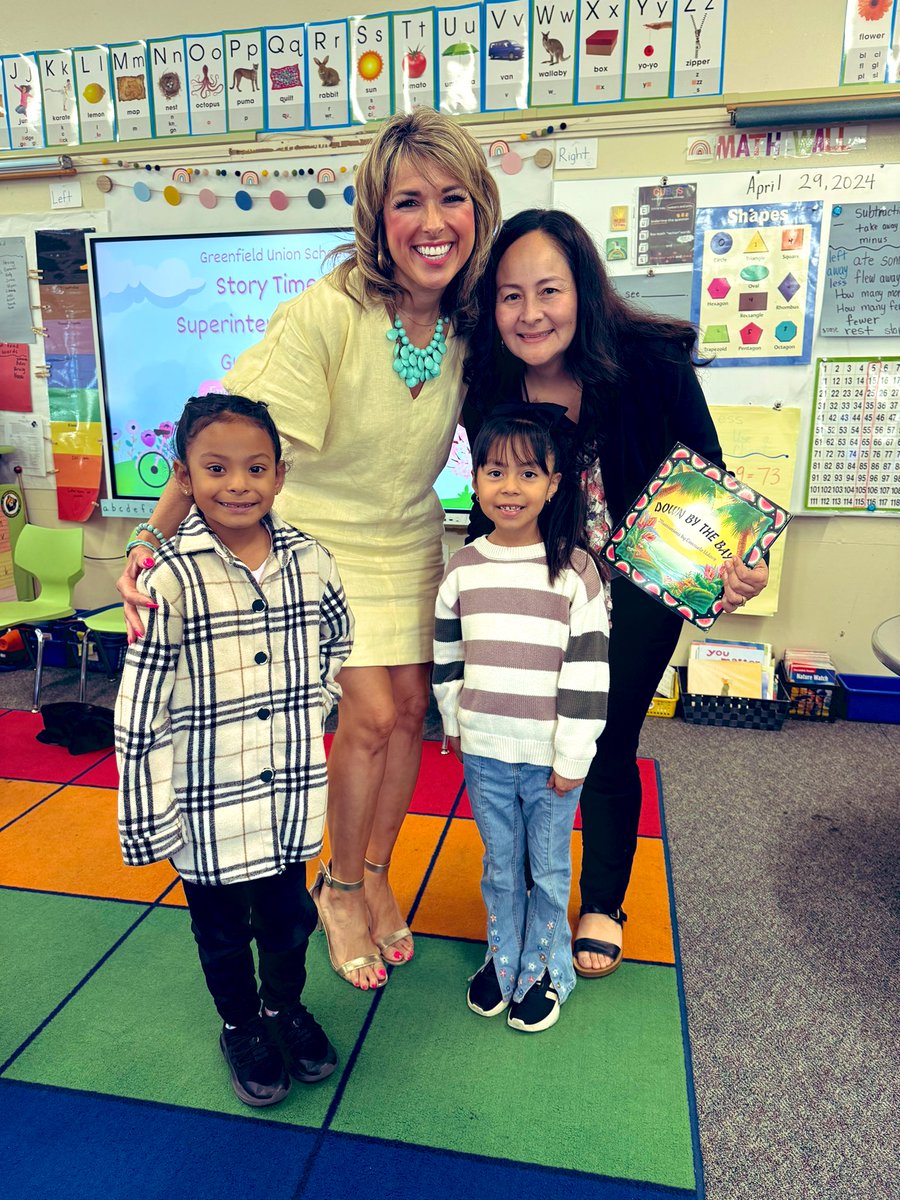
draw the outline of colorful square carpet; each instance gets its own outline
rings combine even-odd
[[[103,1197],[107,1200],[202,1200],[234,1195],[246,1200],[357,1199],[362,1193],[413,1200],[431,1195],[458,1200],[485,1193],[621,1200],[703,1196],[671,883],[656,763],[642,762],[644,801],[635,872],[627,898],[626,961],[612,977],[579,983],[554,1029],[532,1038],[472,1015],[465,1005],[466,979],[482,962],[484,917],[479,890],[481,847],[455,760],[427,741],[417,793],[394,856],[392,882],[416,936],[416,959],[376,994],[355,991],[332,974],[321,934],[312,939],[306,1000],[339,1050],[340,1069],[316,1088],[297,1085],[278,1108],[249,1110],[234,1097],[218,1047],[218,1020],[202,982],[180,884],[168,863],[135,870],[122,865],[116,837],[116,764],[108,752],[76,757],[35,740],[39,716],[0,711],[0,953],[0,1159],[4,1164],[4,1194],[12,1198]],[[572,843],[576,880],[580,863],[580,835]]]

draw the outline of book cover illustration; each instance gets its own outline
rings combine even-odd
[[[710,628],[723,610],[725,562],[734,555],[753,568],[790,522],[791,514],[681,443],[677,442],[613,532],[601,552],[605,560],[639,587],[701,629]]]

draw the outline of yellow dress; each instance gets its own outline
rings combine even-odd
[[[448,457],[461,406],[463,341],[446,329],[447,349],[438,378],[426,381],[416,399],[392,367],[393,344],[385,337],[391,322],[383,304],[356,303],[325,278],[275,311],[263,340],[242,353],[224,380],[228,392],[266,402],[285,443],[288,473],[276,506],[281,517],[318,540],[335,555],[357,627],[348,666],[392,666],[431,661],[435,597],[441,580],[443,511],[433,486]]]

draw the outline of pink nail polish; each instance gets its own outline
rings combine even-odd
[[[400,952],[395,952],[394,955],[395,960],[401,960],[403,956]]]
[[[380,979],[381,978],[386,978],[386,973],[383,969],[379,969],[377,973]]]

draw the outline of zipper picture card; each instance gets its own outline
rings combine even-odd
[[[228,130],[232,132],[261,130],[265,128],[265,100],[262,82],[265,55],[264,32],[261,28],[251,30],[229,31],[224,32],[226,101],[228,120]]]
[[[22,54],[6,56],[2,60],[4,81],[7,100],[6,105],[11,149],[32,149],[41,148],[45,145],[42,115],[42,99],[39,73],[35,56]]]
[[[307,84],[308,122],[311,128],[347,126],[350,122],[348,71],[349,53],[349,32],[347,19],[306,25]]]
[[[389,13],[374,16],[350,18],[350,68],[351,76],[350,95],[353,120],[358,123],[381,120],[392,113],[391,60],[391,19]]]
[[[265,29],[265,69],[266,129],[274,131],[304,128],[306,123],[306,63],[303,25],[282,26]]]
[[[220,32],[206,35],[190,35],[185,38],[191,129],[194,134],[218,134],[227,132],[227,116],[224,38]]]
[[[41,84],[45,141],[47,147],[78,145],[79,141],[79,129],[72,60],[72,51],[68,50],[38,52],[36,56]]]
[[[722,91],[727,0],[677,0],[671,93],[673,97],[719,95]]]
[[[142,41],[110,45],[118,139],[123,141],[149,138],[153,136],[151,102],[149,94],[147,63],[147,44]]]
[[[626,34],[626,4],[614,0],[582,0],[579,5],[576,100],[580,104],[592,104],[621,100],[624,83],[624,61]]]
[[[487,0],[484,7],[484,74],[483,111],[504,111],[528,108],[530,45],[530,5],[528,0],[501,0],[495,3]]]
[[[573,103],[575,75],[577,26],[577,11],[575,2],[560,4],[555,2],[536,2],[532,9],[531,32],[531,79],[530,106],[535,107],[564,105]]]
[[[76,47],[73,52],[73,72],[81,143],[86,145],[104,141],[110,141],[116,139],[116,125],[109,48],[105,45]]]
[[[482,11],[480,3],[458,7],[437,9],[439,92],[439,109],[450,115],[479,112],[481,108],[482,42]]]
[[[396,111],[410,112],[417,106],[437,108],[436,84],[437,74],[435,63],[436,39],[435,10],[430,7],[415,11],[392,14],[394,73],[394,101]]]
[[[185,47],[183,38],[150,39],[147,44],[152,88],[154,123],[156,136],[161,138],[190,135],[190,106],[185,63]]]
[[[632,0],[628,12],[628,35],[626,49],[624,99],[629,100],[666,98],[669,94],[672,56],[675,0]]]

